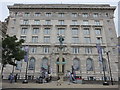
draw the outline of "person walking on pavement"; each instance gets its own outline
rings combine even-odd
[[[45,75],[45,83],[49,82],[48,81],[48,72],[46,70]]]
[[[12,83],[14,78],[13,74],[11,72],[10,77],[10,83]]]
[[[70,71],[68,72],[68,76],[69,82],[68,80],[68,85],[70,85],[70,83],[72,80],[72,75]]]
[[[17,79],[18,75],[17,73],[14,77],[15,81],[16,83],[17,81]]]
[[[57,82],[57,86],[62,84],[60,82],[60,77],[58,75]]]
[[[42,75],[43,83],[45,83],[45,73],[46,72],[42,71]]]

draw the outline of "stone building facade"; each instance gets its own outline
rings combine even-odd
[[[7,34],[11,35],[16,35],[18,39],[24,39],[25,43],[23,44],[23,48],[26,46],[30,47],[29,48],[29,53],[28,58],[29,56],[28,67],[28,77],[30,78],[34,77],[35,78],[39,76],[41,72],[41,68],[45,68],[44,69],[49,71],[52,75],[53,76],[57,76],[59,65],[58,67],[59,61],[59,43],[58,36],[61,35],[65,38],[63,43],[64,47],[63,52],[63,59],[62,66],[64,74],[65,75],[68,70],[72,71],[72,65],[75,72],[77,76],[82,76],[83,79],[90,80],[102,80],[103,78],[103,72],[101,66],[100,68],[99,58],[96,46],[96,44],[100,44],[102,49],[103,60],[105,64],[105,69],[106,77],[109,79],[110,74],[109,73],[108,61],[106,53],[103,51],[110,51],[110,54],[109,52],[111,66],[113,79],[118,81],[118,61],[116,43],[117,45],[117,37],[116,35],[114,21],[113,22],[114,16],[114,11],[116,7],[105,4],[99,5],[93,4],[15,4],[11,6],[8,6],[9,12],[9,20]],[[23,59],[21,62],[16,62],[18,67],[14,67],[14,73],[18,73],[20,76],[20,78],[24,78],[26,69],[26,61],[25,63]],[[8,75],[12,70],[12,66],[8,65],[5,69],[4,72],[4,76],[7,77]]]
[[[7,26],[8,22],[8,18],[6,18],[4,22],[0,21],[0,39],[4,38],[6,36],[7,28],[8,24]]]

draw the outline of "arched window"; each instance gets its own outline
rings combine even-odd
[[[31,58],[29,62],[29,70],[34,70],[35,68],[35,58]]]
[[[79,61],[76,57],[73,61],[73,69],[76,71],[80,70],[80,59]]]
[[[87,71],[93,71],[93,60],[90,58],[88,58],[86,62],[86,65]]]
[[[17,70],[21,70],[22,66],[22,61],[17,61],[16,64],[17,64],[16,69]]]
[[[42,62],[41,67],[47,70],[48,68],[48,59],[47,58],[43,58]]]
[[[103,59],[103,63],[102,68],[103,71],[103,67],[104,65],[104,70],[107,71],[107,63],[106,59]]]

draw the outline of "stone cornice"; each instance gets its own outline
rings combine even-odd
[[[88,10],[114,10],[117,8],[115,6],[111,6],[107,4],[15,4],[12,6],[8,6],[8,9],[73,9]]]

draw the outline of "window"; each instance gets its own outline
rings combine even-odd
[[[51,25],[51,21],[50,20],[46,20],[45,23],[45,25]]]
[[[26,36],[21,36],[20,39],[24,39],[22,40],[26,41]]]
[[[49,53],[49,47],[43,47],[43,53]]]
[[[100,21],[99,20],[95,20],[95,25],[100,25]]]
[[[107,71],[108,65],[107,67],[107,62],[104,58],[103,61],[104,70]]]
[[[51,34],[50,33],[50,28],[45,28],[44,30],[44,34],[47,35]]]
[[[79,43],[79,37],[72,37],[72,42],[75,43]]]
[[[89,35],[90,33],[90,32],[89,28],[84,28],[83,31],[84,35]]]
[[[106,59],[103,58],[103,64],[100,64],[100,68],[103,72],[103,67],[106,72],[108,68]]]
[[[85,54],[92,54],[92,48],[88,47],[86,47],[85,50]]]
[[[105,81],[103,80],[105,79],[109,81],[111,80],[109,76],[105,76],[107,77],[101,77],[101,80]]]
[[[97,37],[96,39],[96,43],[102,43],[102,37]]]
[[[35,47],[31,47],[31,53],[35,54],[37,50],[37,48]]]
[[[89,25],[88,20],[83,20],[83,25],[88,25],[88,23]]]
[[[21,34],[25,34],[23,35],[27,34],[28,28],[22,28],[21,30]]]
[[[64,17],[64,13],[59,13],[59,17]]]
[[[82,17],[88,17],[88,13],[84,13],[83,12]]]
[[[64,35],[65,33],[65,28],[58,28],[58,35]]]
[[[43,58],[41,65],[41,68],[48,70],[48,59],[47,58]]]
[[[116,54],[116,50],[117,49],[113,48],[112,49],[113,54]]]
[[[78,35],[78,28],[72,28],[72,35]]]
[[[87,71],[93,71],[93,60],[89,58],[88,58],[86,62],[86,65]]]
[[[35,59],[33,58],[31,58],[29,62],[29,70],[34,70],[35,68]]]
[[[105,52],[105,48],[103,47],[101,49],[103,55]]]
[[[113,33],[112,32],[112,28],[109,28],[109,34],[112,35]]]
[[[29,21],[27,20],[23,20],[23,24],[26,25],[30,24],[29,23]]]
[[[87,79],[91,81],[96,80],[95,77],[91,76],[87,76]]]
[[[34,16],[38,17],[39,15],[40,17],[40,13],[35,13]]]
[[[98,13],[94,13],[93,16],[94,18],[98,17]]]
[[[21,70],[22,66],[22,61],[17,61],[16,64],[17,64],[16,69],[17,70]]]
[[[77,17],[77,13],[72,13],[72,17]]]
[[[90,37],[84,37],[85,43],[91,43],[91,41]]]
[[[79,47],[73,47],[73,54],[79,54]]]
[[[18,16],[18,12],[15,12],[14,15],[17,16]]]
[[[79,71],[80,69],[80,59],[79,61],[76,57],[73,61],[73,68],[75,71]]]
[[[60,20],[58,21],[59,25],[64,25],[64,20]]]
[[[46,13],[46,16],[49,17],[51,16],[51,13]]]
[[[95,28],[95,33],[96,35],[100,35],[101,33],[101,29],[99,28]]]
[[[49,43],[50,41],[50,37],[44,37],[44,41],[45,43]]]
[[[32,36],[32,42],[38,42],[38,36]]]
[[[107,23],[110,24],[110,20],[107,20]]]
[[[34,20],[34,24],[36,25],[40,25],[40,20]]]
[[[72,25],[77,25],[77,20],[72,20]]]
[[[34,34],[38,34],[39,32],[39,28],[33,28],[33,29],[32,33]]]
[[[107,13],[105,13],[105,16],[108,17],[110,15]]]
[[[26,17],[30,16],[30,14],[28,13],[24,13],[25,18]]]

